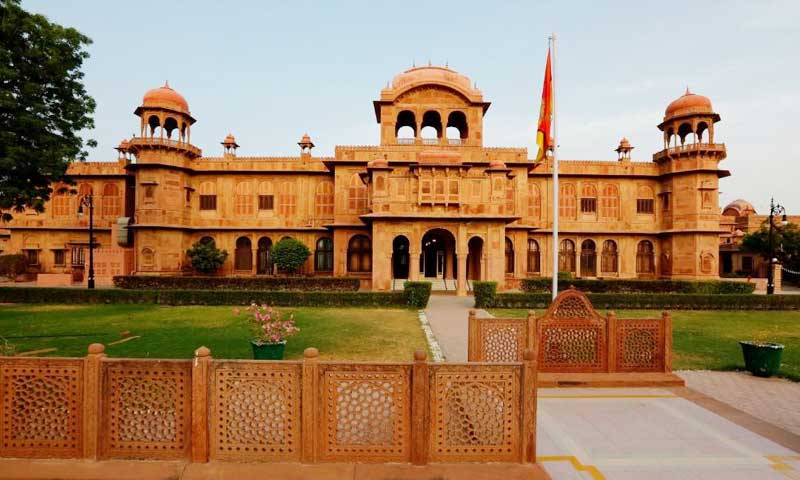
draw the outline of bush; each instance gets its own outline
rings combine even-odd
[[[596,309],[654,309],[683,310],[687,309],[704,310],[796,310],[800,309],[800,295],[773,295],[729,294],[648,294],[613,293],[590,293],[586,295]],[[479,305],[476,294],[476,307],[540,309],[546,308],[551,302],[551,293],[502,293],[496,295],[493,302],[488,305]]]
[[[497,282],[489,281],[473,281],[473,290],[475,301],[475,306],[479,308],[488,307],[493,305],[497,294]]]
[[[285,271],[289,273],[294,273],[302,267],[311,254],[307,246],[300,241],[292,238],[284,238],[277,242],[272,249],[272,255],[275,263],[280,271]]]
[[[406,304],[411,307],[421,309],[426,307],[430,298],[432,285],[431,282],[423,281],[406,281],[404,284],[404,291],[406,298]]]
[[[280,291],[358,291],[360,282],[358,278],[340,277],[201,277],[136,276],[117,276],[113,278],[115,286],[125,289],[164,289],[205,290],[209,289],[224,290],[257,290]]]
[[[4,276],[14,281],[21,274],[26,272],[29,266],[28,260],[26,256],[21,254],[12,254],[8,255],[0,255],[0,276]]]
[[[205,242],[196,242],[191,248],[187,250],[186,254],[190,259],[193,268],[198,272],[205,274],[213,273],[223,265],[228,256],[228,252],[217,248],[213,242],[203,243]]]
[[[152,304],[175,305],[249,305],[254,301],[275,306],[312,306],[335,307],[341,306],[386,307],[406,307],[407,297],[405,292],[318,292],[231,290],[143,290],[50,288],[24,287],[0,287],[0,302],[17,303],[62,304]]]
[[[653,280],[642,280],[636,279],[624,280],[562,279],[559,273],[559,291],[563,291],[571,286],[586,293],[670,293],[693,294],[749,294],[755,291],[755,283],[724,281]],[[521,280],[521,288],[524,292],[535,293],[551,292],[552,278],[530,278]]]

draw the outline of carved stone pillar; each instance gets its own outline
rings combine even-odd
[[[466,288],[466,265],[467,255],[463,253],[459,254],[456,254],[457,260],[457,288],[456,292],[457,296],[466,296],[467,293]]]
[[[408,275],[409,281],[419,281],[419,260],[420,252],[410,249],[409,252],[409,270]]]

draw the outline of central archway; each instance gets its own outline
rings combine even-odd
[[[393,239],[392,262],[392,278],[397,279],[409,279],[409,266],[410,262],[409,249],[409,239],[403,235],[398,235]]]
[[[422,239],[420,262],[419,268],[421,277],[430,278],[456,279],[456,267],[455,238],[453,234],[447,230],[441,228],[437,228],[426,232]]]
[[[476,236],[470,239],[468,243],[467,272],[467,279],[479,281],[481,280],[481,270],[483,243],[483,238]]]

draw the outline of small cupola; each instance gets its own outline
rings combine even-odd
[[[620,141],[619,145],[615,150],[618,154],[618,161],[630,161],[631,157],[631,152],[634,147],[632,146],[627,138],[623,137]]]
[[[240,148],[236,142],[235,138],[230,132],[221,143],[223,147],[224,151],[224,156],[227,158],[232,157],[236,157],[236,149]]]

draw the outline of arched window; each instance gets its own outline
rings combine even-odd
[[[618,273],[618,248],[616,242],[612,240],[607,240],[603,242],[603,246],[601,262],[601,273]]]
[[[580,273],[582,277],[592,277],[596,276],[596,245],[594,241],[586,238],[581,244],[580,261]]]
[[[245,182],[239,182],[236,186],[234,200],[234,213],[238,216],[251,216],[254,212],[254,198],[252,192],[251,182],[247,181]]]
[[[637,190],[637,214],[654,214],[654,193],[652,188],[644,185],[640,185]]]
[[[151,137],[155,136],[156,130],[160,125],[160,121],[159,117],[155,115],[151,115],[148,120],[148,125],[150,128],[150,135]]]
[[[322,237],[316,241],[315,258],[315,271],[320,272],[331,272],[333,269],[333,243],[330,237]]]
[[[371,262],[372,261],[371,240],[366,235],[355,235],[349,241],[347,254],[348,260],[348,271],[358,273],[370,272],[372,267]]]
[[[534,183],[529,183],[528,188],[529,192],[528,205],[528,215],[532,220],[536,221],[541,219],[541,193],[538,185]]]
[[[332,182],[328,181],[323,181],[318,184],[316,188],[315,201],[315,209],[316,217],[322,219],[327,219],[333,217],[334,207],[334,186]]]
[[[576,189],[574,184],[567,183],[560,186],[559,199],[559,217],[567,219],[575,219],[577,213],[576,202],[577,204],[576,195]]]
[[[251,271],[253,263],[252,260],[252,247],[251,240],[247,237],[240,237],[236,240],[235,257],[235,270],[244,271]]]
[[[708,252],[701,253],[701,267],[700,269],[702,273],[709,274],[714,271],[714,260],[715,258],[713,254]]]
[[[541,260],[540,255],[540,250],[538,242],[534,239],[528,239],[528,248],[527,265],[527,269],[528,273],[540,273],[540,264]]]
[[[457,110],[449,114],[446,127],[446,135],[450,144],[461,144],[467,139],[469,134],[467,121],[465,113]]]
[[[66,186],[61,186],[54,189],[52,199],[53,217],[61,217],[70,216],[70,202],[71,198],[68,190]]]
[[[352,213],[365,213],[367,210],[367,191],[366,187],[357,173],[354,173],[350,178],[348,190],[348,211]]]
[[[708,129],[708,124],[705,122],[699,122],[697,125],[697,132],[696,130],[697,137],[697,141],[698,143],[702,143],[704,134]],[[710,139],[706,139],[706,143],[710,143]]]
[[[693,138],[687,139],[687,137],[693,134],[692,127],[689,123],[684,123],[679,126],[678,135],[680,139],[681,145],[688,143],[688,140],[692,140],[693,144]]]
[[[268,237],[262,237],[258,240],[257,249],[257,263],[256,274],[273,274],[272,245],[272,240]]]
[[[655,273],[654,248],[652,242],[644,240],[638,243],[637,248],[636,267],[636,271],[638,274],[651,275]]]
[[[435,111],[426,111],[423,116],[421,132],[423,143],[434,144],[438,143],[438,139],[442,137],[442,121],[439,112]]]
[[[200,239],[198,243],[205,245],[209,245],[213,247],[215,247],[216,246],[214,238],[209,236],[205,236]]]
[[[296,214],[296,204],[295,183],[288,181],[280,184],[279,199],[279,214],[285,216],[290,216]]]
[[[413,144],[416,137],[416,133],[417,126],[415,116],[413,112],[406,110],[399,112],[395,128],[395,134],[398,140],[398,143],[405,144]]]
[[[600,218],[614,220],[619,219],[620,205],[619,190],[617,186],[613,184],[606,184],[603,188],[600,200]]]
[[[121,200],[118,185],[111,183],[106,183],[103,187],[103,191],[101,215],[107,217],[119,216],[121,213]]]
[[[172,117],[167,117],[164,123],[164,129],[167,133],[167,138],[172,139],[173,130],[176,134],[175,136],[177,141],[179,136],[178,126],[178,122]]]
[[[576,272],[575,249],[575,243],[569,239],[565,239],[560,241],[559,256],[559,272],[569,272],[574,273]]]
[[[597,191],[596,187],[592,184],[584,184],[582,188],[581,197],[581,213],[584,214],[596,215],[597,211]]]
[[[513,243],[510,238],[506,237],[505,240],[505,274],[514,274],[514,248]]]

